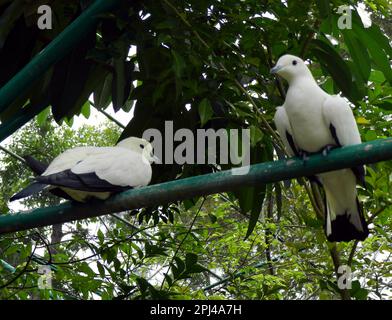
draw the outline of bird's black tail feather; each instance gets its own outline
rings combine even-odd
[[[331,232],[329,235],[326,229],[326,232],[328,241],[333,242],[347,242],[353,240],[358,240],[362,241],[366,239],[369,234],[369,230],[363,214],[363,212],[358,200],[356,198],[357,208],[357,212],[351,213],[359,216],[360,218],[355,220],[360,222],[357,226],[350,217],[349,213],[347,211],[343,214],[339,215],[336,215],[336,219],[330,220],[331,226]],[[330,216],[328,212],[327,212],[326,217],[326,221],[325,228],[327,223]],[[329,210],[325,205],[327,211]]]
[[[14,195],[10,198],[10,201],[13,201],[24,198],[37,193],[41,191],[48,186],[46,185],[48,184],[38,183],[40,182],[37,182],[33,183],[28,186],[21,191]]]
[[[26,163],[31,170],[39,177],[47,168],[48,164],[40,161],[29,155],[23,157],[26,161]],[[27,189],[31,187],[32,193],[30,194],[34,194],[39,192],[48,185],[42,183],[36,182],[29,186],[25,189],[13,196],[9,201],[12,201],[26,197],[30,195],[26,193]],[[53,194],[59,197],[69,200],[74,200],[67,193],[59,188],[51,188],[50,191]],[[40,189],[39,185],[44,186]],[[34,190],[35,189],[38,191],[34,192]]]

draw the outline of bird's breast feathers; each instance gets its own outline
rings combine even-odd
[[[287,94],[286,100],[284,105],[290,122],[292,127],[294,139],[299,148],[308,152],[318,152],[324,147],[329,144],[334,144],[329,128],[325,122],[322,113],[322,106],[327,96],[328,95],[320,94],[320,91],[315,90],[314,94],[309,94],[309,91],[305,90],[307,88],[295,87],[290,87]]]

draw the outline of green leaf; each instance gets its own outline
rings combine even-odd
[[[48,118],[50,114],[50,107],[47,107],[47,108],[40,112],[36,117],[37,122],[40,127],[45,123]]]
[[[182,273],[185,269],[185,263],[180,259],[182,258],[180,258],[176,256],[175,258],[174,256],[174,260],[180,273]]]
[[[81,264],[80,264],[78,269],[82,272],[91,277],[95,276],[95,274],[88,264],[89,263],[87,263],[83,261]]]
[[[133,63],[126,61],[122,59],[116,59],[114,62],[114,77],[112,83],[112,93],[113,107],[116,112],[122,108],[125,104],[128,98],[131,91],[132,85],[132,81],[131,76],[133,69]]]
[[[98,238],[100,243],[103,244],[104,242],[104,236],[103,232],[99,229],[97,233]]]
[[[390,84],[392,85],[392,71],[389,60],[388,56],[374,44],[370,44],[369,49],[371,55],[378,69],[383,72],[383,73]]]
[[[368,141],[376,140],[378,137],[376,132],[372,130],[370,130],[366,132],[365,136],[365,140]]]
[[[209,213],[208,216],[210,219],[211,223],[215,223],[217,221],[217,217],[213,214]]]
[[[89,118],[91,113],[91,109],[89,101],[85,101],[87,102],[82,106],[81,113],[87,120]]]
[[[176,51],[172,50],[171,49],[171,53],[173,57],[173,66],[174,72],[177,78],[180,78],[182,75],[183,71],[185,67],[185,63],[182,57]]]
[[[344,29],[342,32],[345,42],[349,50],[351,56],[354,62],[354,65],[357,71],[361,75],[361,79],[363,83],[367,84],[371,71],[371,62],[369,54],[365,45],[356,37],[355,33],[351,30]]]
[[[381,71],[377,70],[372,70],[369,80],[374,83],[379,84],[385,83],[386,79],[384,75]]]
[[[113,75],[112,73],[109,73],[106,77],[105,79],[94,92],[94,106],[98,109],[105,109],[109,106],[110,102],[111,94],[112,87]]]
[[[86,60],[85,56],[89,49],[95,45],[95,32],[89,32],[86,36],[83,41],[72,50],[71,53],[54,66],[53,75],[49,88],[52,108],[52,112],[56,122],[60,122],[62,118],[66,117],[70,118],[79,113],[81,108],[88,99],[91,94],[105,78],[108,70],[100,65],[95,65],[90,61]]]
[[[266,189],[266,185],[264,185],[260,188],[243,188],[245,189],[241,195],[239,200],[242,205],[241,209],[243,210],[248,208],[251,206],[249,222],[247,232],[245,238],[246,239],[251,235],[258,221],[261,211],[262,206],[265,196]]]
[[[97,268],[101,277],[101,278],[105,278],[105,270],[102,264],[98,261],[95,263],[97,264]]]
[[[139,288],[142,293],[145,293],[147,289],[148,289],[150,285],[148,281],[146,279],[139,277],[135,279],[137,280],[136,281]]]
[[[389,60],[388,56],[391,57],[392,55],[392,48],[387,37],[383,34],[379,27],[375,24],[368,28],[364,28],[361,20],[359,16],[355,11],[352,15],[353,23],[353,30],[356,34],[362,43],[365,43],[368,50],[373,60],[376,65],[378,70],[382,71],[389,83],[392,84],[392,71]]]
[[[376,103],[376,106],[386,111],[392,111],[392,99],[383,99]]]
[[[356,280],[352,282],[352,288],[350,291],[350,295],[358,300],[366,300],[368,295],[368,290],[361,288],[360,282],[357,280]]]
[[[249,127],[250,131],[251,146],[253,147],[262,140],[264,135],[260,128],[257,126],[252,125],[252,126]]]
[[[259,217],[266,192],[266,184],[261,184],[256,187],[242,187],[240,190],[233,192],[234,196],[238,199],[242,214],[250,214],[250,218],[246,235],[245,240],[252,233],[255,227]],[[259,163],[267,161],[272,161],[273,154],[273,150],[271,142],[269,136],[264,136],[263,143],[258,145],[250,150],[251,152],[251,164]]]
[[[192,253],[187,253],[186,256],[185,261],[186,269],[188,269],[193,266],[193,265],[197,263],[198,257],[196,254]]]
[[[166,282],[167,280],[168,285],[171,286],[172,286],[173,282],[173,279],[169,276],[171,275],[165,274],[165,277],[164,275]]]
[[[188,269],[186,271],[187,274],[199,273],[207,271],[209,271],[210,270],[201,265],[197,263],[194,264]]]
[[[314,39],[312,42],[312,53],[316,56],[318,60],[330,74],[338,86],[342,91],[344,95],[352,101],[355,102],[361,99],[361,96],[358,90],[352,81],[351,73],[349,67],[332,45],[325,38],[325,41]]]
[[[167,255],[164,248],[156,245],[152,245],[148,243],[146,243],[145,248],[145,256],[148,257],[163,255],[161,256],[167,256]]]
[[[212,118],[213,114],[213,110],[209,101],[207,98],[204,98],[201,102],[198,107],[198,110],[201,122],[201,127],[202,127]]]

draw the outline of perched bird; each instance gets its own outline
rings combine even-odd
[[[142,138],[131,137],[120,141],[115,147],[77,147],[66,151],[59,155],[47,166],[31,157],[25,157],[26,162],[37,175],[35,181],[23,190],[11,197],[10,201],[12,201],[32,195],[46,189],[57,196],[81,202],[84,202],[90,198],[106,199],[112,194],[133,188],[148,185],[151,179],[152,173],[151,164],[159,160],[154,156],[152,144]]]
[[[342,97],[328,94],[320,88],[303,60],[293,55],[284,55],[278,61],[275,67],[271,68],[271,73],[276,74],[288,81],[289,86],[284,104],[277,108],[274,118],[275,124],[289,155],[294,156],[300,156],[305,158],[309,154],[321,152],[325,155],[333,148],[362,143],[352,110],[348,104]],[[369,232],[357,195],[356,182],[364,183],[364,166],[357,167],[319,174],[315,177],[322,186],[325,192],[325,230],[328,240],[332,242],[349,241],[354,239],[363,240],[368,236]]]

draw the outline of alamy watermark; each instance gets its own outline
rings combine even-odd
[[[338,7],[337,13],[341,15],[339,18],[337,22],[338,28],[342,30],[347,29],[352,29],[352,9],[350,6],[346,5],[342,5]]]
[[[52,10],[50,6],[48,5],[42,5],[38,7],[37,12],[40,16],[37,21],[37,25],[39,29],[43,30],[47,29],[51,29],[53,28],[52,21]]]
[[[337,283],[339,289],[343,290],[352,288],[352,278],[353,278],[351,269],[349,266],[345,265],[340,265],[338,268],[338,275],[339,275]]]
[[[249,172],[250,158],[250,129],[221,129],[217,130],[209,129],[198,129],[194,132],[186,128],[177,129],[174,133],[174,125],[172,121],[165,121],[164,133],[156,129],[149,129],[145,130],[142,136],[145,139],[151,141],[154,148],[154,155],[161,159],[161,163],[167,164],[171,164],[175,163],[180,165],[187,164],[210,164],[219,166],[226,165],[240,166],[232,169],[232,174],[237,175],[247,174]],[[174,142],[179,142],[175,148]],[[218,157],[218,148],[219,150],[219,160]]]

